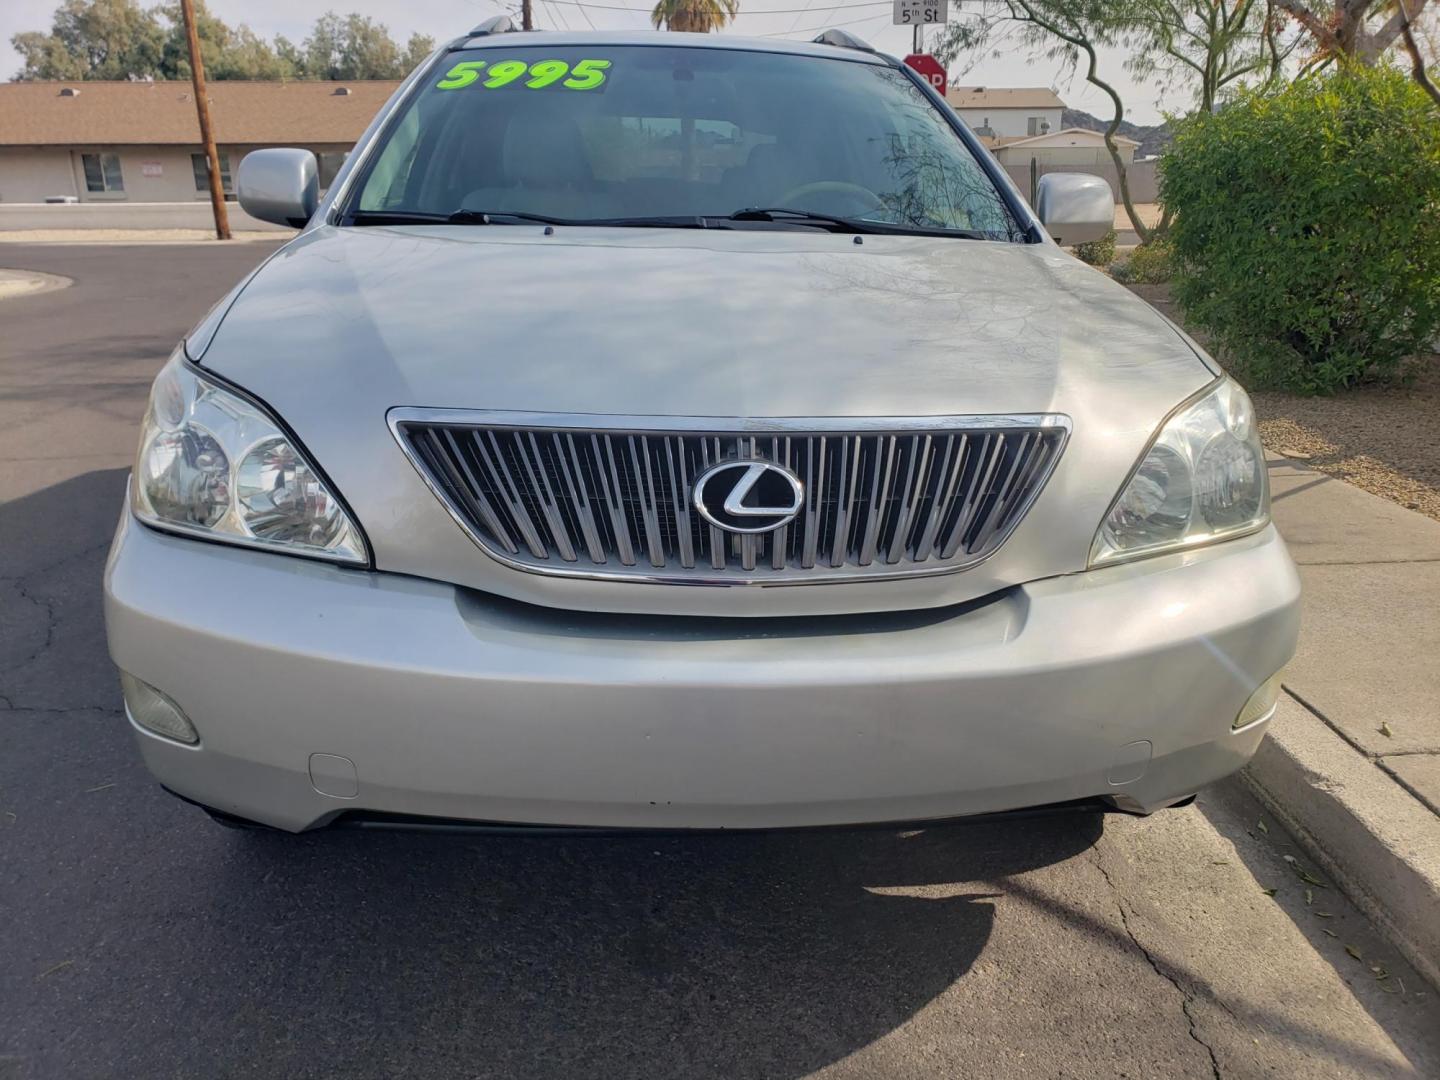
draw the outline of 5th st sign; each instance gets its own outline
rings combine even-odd
[[[936,23],[944,23],[948,21],[948,0],[894,0],[893,11],[893,24],[913,27]]]

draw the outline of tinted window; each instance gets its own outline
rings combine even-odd
[[[87,191],[95,193],[124,191],[123,178],[118,154],[82,154],[82,165],[86,180]]]
[[[605,219],[652,216],[723,216],[747,207],[791,207],[907,227],[973,229],[1003,239],[1017,231],[990,179],[924,93],[900,70],[873,63],[782,54],[659,46],[588,45],[474,50],[452,53],[391,127],[358,195],[357,209],[447,214],[463,209],[524,212],[571,219]]]
[[[325,190],[329,188],[339,170],[348,156],[349,152],[322,151],[317,154],[318,166],[318,185],[321,190]]]
[[[196,192],[209,192],[209,171],[207,157],[204,153],[191,153],[192,169]],[[233,195],[233,189],[229,158],[227,153],[218,153],[219,158],[223,194],[228,198]]]

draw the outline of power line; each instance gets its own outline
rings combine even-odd
[[[547,4],[557,25],[567,31],[571,30],[568,20],[563,11],[555,5],[554,0],[542,0],[540,1]]]
[[[788,32],[793,32],[802,18],[813,6],[814,0],[806,0],[806,7],[802,11],[795,13],[794,17],[791,22]]]
[[[587,23],[592,30],[596,30],[597,28],[589,13],[588,5],[578,2],[575,6],[579,7],[581,12]]]
[[[838,23],[828,23],[804,29],[768,33],[757,36],[766,38],[775,37],[786,37],[793,33],[807,34],[873,22],[877,19],[886,16],[874,14]]]

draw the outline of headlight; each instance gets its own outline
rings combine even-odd
[[[1253,407],[1242,387],[1227,378],[1177,410],[1165,422],[1108,513],[1093,542],[1089,565],[1093,566],[1200,545],[1257,531],[1270,521],[1268,479]]]
[[[359,530],[321,475],[274,419],[249,399],[194,373],[178,350],[155,380],[142,430],[139,453],[131,486],[133,511],[141,521],[161,529],[346,563],[367,564],[369,555]]]

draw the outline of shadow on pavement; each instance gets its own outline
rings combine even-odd
[[[1103,826],[1096,815],[1017,819],[923,830],[675,836],[467,838],[378,833],[234,834],[162,792],[144,770],[130,737],[104,643],[100,596],[104,554],[123,496],[125,469],[91,472],[0,507],[0,546],[15,653],[3,657],[5,754],[0,755],[0,895],[6,899],[5,962],[0,968],[0,1073],[17,1058],[18,1076],[395,1076],[802,1077],[895,1030],[968,971],[990,937],[994,912],[983,882],[1069,859],[1095,843]]]
[[[54,1026],[105,1029],[131,1013],[135,997],[119,991],[121,981],[171,1002],[181,1023],[75,1040],[66,1065],[77,1075],[105,1069],[154,1076],[174,1061],[226,1063],[226,1075],[295,1076],[320,1063],[334,1076],[388,1075],[419,1064],[426,1076],[569,1077],[801,1077],[895,1030],[967,972],[990,937],[994,912],[983,887],[927,896],[880,894],[871,890],[990,880],[1072,857],[1100,837],[1100,817],[1057,818],[945,827],[907,835],[871,832],[676,837],[455,839],[404,835],[230,836],[205,825],[191,812],[183,852],[159,843],[119,846],[114,857],[145,865],[110,917],[116,933],[73,981],[96,981],[92,995],[72,1000]]]
[[[91,471],[0,506],[0,705],[37,710],[114,709],[119,707],[118,683],[105,646],[102,607],[102,575],[109,542],[123,506],[128,468]]]

